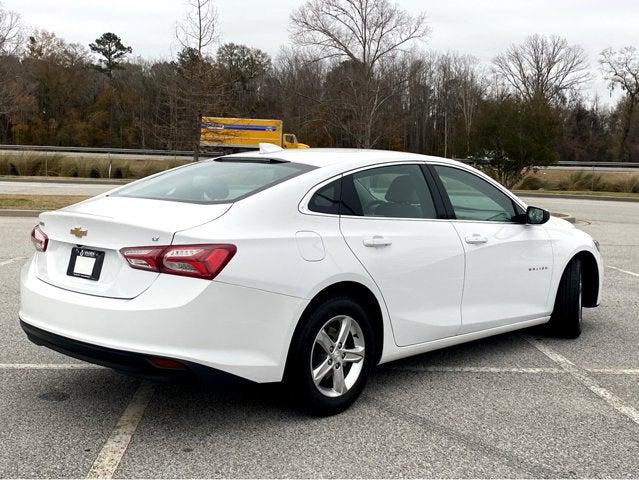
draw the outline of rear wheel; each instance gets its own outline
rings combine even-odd
[[[582,303],[583,287],[581,261],[578,259],[573,259],[567,266],[562,276],[558,290],[552,315],[549,324],[550,333],[557,336],[567,338],[576,338],[581,334],[582,328]]]
[[[374,345],[373,332],[364,309],[350,298],[335,298],[328,300],[317,307],[306,319],[292,347],[287,374],[287,380],[299,402],[301,407],[313,414],[326,416],[339,413],[349,407],[361,393],[365,385],[374,357]]]

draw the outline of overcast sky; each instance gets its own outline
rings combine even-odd
[[[519,42],[531,33],[554,34],[566,37],[569,42],[582,45],[589,56],[595,79],[591,85],[591,91],[599,94],[603,102],[610,102],[609,92],[599,72],[597,61],[599,52],[609,46],[616,48],[628,45],[639,47],[639,1],[635,0],[397,0],[401,6],[411,12],[426,11],[432,34],[423,47],[440,51],[452,50],[474,55],[487,64],[498,53],[514,42]],[[111,31],[121,36],[125,44],[133,47],[134,54],[149,58],[168,58],[175,50],[174,39],[175,23],[184,16],[185,4],[184,0],[0,0],[7,8],[20,13],[27,26],[51,30],[68,41],[87,45],[103,32]],[[262,49],[274,56],[288,41],[288,16],[293,8],[302,4],[303,0],[217,0],[222,42],[242,43]]]

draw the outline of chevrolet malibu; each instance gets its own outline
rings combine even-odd
[[[41,214],[31,236],[36,252],[21,274],[20,325],[33,342],[74,357],[146,378],[190,377],[213,381],[286,382],[303,407],[315,414],[328,415],[340,412],[357,400],[374,365],[480,338],[541,324],[557,336],[573,338],[581,333],[582,307],[598,306],[602,280],[602,262],[597,242],[584,232],[540,208],[528,206],[491,178],[464,164],[440,158],[398,152],[315,149],[288,151],[264,144],[260,150],[207,160],[154,175],[69,207]]]

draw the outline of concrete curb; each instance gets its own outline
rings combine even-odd
[[[45,210],[36,210],[14,209],[0,209],[0,217],[37,217]]]
[[[639,202],[639,197],[636,198],[632,197],[599,196],[589,195],[561,194],[542,193],[535,191],[524,191],[518,190],[513,192],[518,196],[523,197],[534,197],[545,198],[574,199],[597,200],[609,201],[632,202]]]
[[[49,177],[36,177],[0,176],[0,181],[35,183],[54,183],[100,185],[122,185],[137,180],[135,179],[120,180],[116,179],[100,179],[80,178],[70,177],[72,178]]]
[[[551,212],[551,216],[562,219],[571,223],[574,224],[576,223],[576,218],[570,214],[563,213],[557,212]]]

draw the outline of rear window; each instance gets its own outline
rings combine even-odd
[[[119,190],[113,196],[120,196],[206,204],[234,202],[313,169],[315,167],[288,162],[272,161],[260,159],[250,159],[234,160],[226,158],[205,161],[179,168]]]

